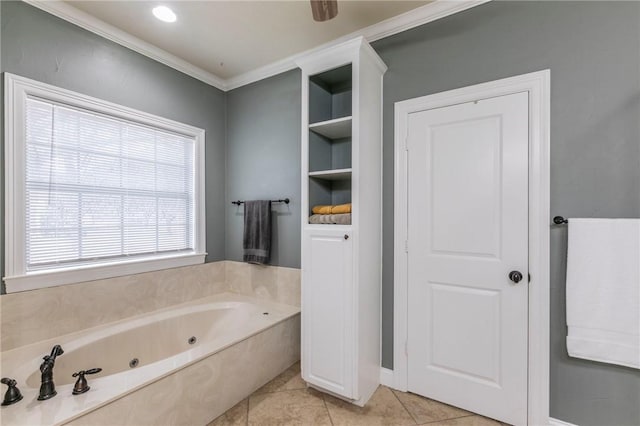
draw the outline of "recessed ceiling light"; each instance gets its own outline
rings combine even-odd
[[[169,8],[165,6],[158,6],[152,9],[152,11],[155,17],[160,20],[166,22],[175,22],[177,18],[174,12]]]

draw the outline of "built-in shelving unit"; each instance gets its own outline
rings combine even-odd
[[[352,63],[347,64],[318,73],[308,77],[308,130],[306,135],[308,150],[308,183],[308,205],[306,211],[311,216],[311,209],[317,205],[341,204],[352,202],[351,176],[352,172],[352,106],[353,88]]]
[[[328,180],[346,180],[351,179],[352,170],[349,168],[347,169],[338,169],[310,172],[309,176],[313,178]]]
[[[366,403],[379,384],[380,352],[381,221],[382,79],[386,66],[362,37],[298,60],[302,73],[302,360],[302,378],[312,386],[362,406]],[[351,203],[351,224],[309,224],[313,206],[344,204]]]
[[[344,138],[350,138],[352,129],[352,119],[351,115],[346,117],[343,117],[315,123],[309,125],[310,130],[331,140],[334,140]]]

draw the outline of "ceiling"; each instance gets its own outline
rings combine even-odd
[[[157,1],[77,1],[66,0],[66,4],[75,8],[163,50],[224,80],[231,79],[305,51],[424,5],[430,1],[380,0],[338,0],[338,17],[326,22],[314,22],[308,0],[277,1],[267,0],[241,1],[191,1],[187,0]],[[158,20],[151,13],[152,8],[159,5],[168,6],[177,14],[176,23],[166,23]]]

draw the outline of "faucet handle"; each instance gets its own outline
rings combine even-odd
[[[96,374],[102,371],[102,369],[100,368],[91,368],[93,369],[86,370],[82,370],[78,372],[72,374],[72,377],[76,377],[81,375],[90,374]]]
[[[78,377],[73,389],[72,394],[75,395],[81,394],[87,392],[90,388],[85,377],[83,376],[90,374],[95,374],[100,372],[103,370],[100,368],[94,368],[86,370],[82,370],[72,374],[72,377]]]
[[[18,402],[24,398],[21,393],[17,387],[17,381],[13,379],[7,378],[1,378],[0,382],[9,386],[4,396],[4,400],[0,405],[5,406],[13,404]]]

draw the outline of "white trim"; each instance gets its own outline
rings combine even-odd
[[[142,40],[72,6],[60,0],[23,0],[24,2],[60,18],[143,55],[217,88],[221,90],[226,90],[226,84],[225,80],[186,61],[164,50]]]
[[[577,425],[572,423],[566,422],[563,420],[554,419],[553,417],[549,417],[549,426],[579,426]]]
[[[345,36],[346,38],[354,37],[356,34],[364,36],[367,41],[371,42],[385,38],[451,15],[455,14],[491,1],[492,0],[434,0],[433,2],[380,22],[365,28],[355,33]]]
[[[549,271],[549,165],[550,147],[549,143],[550,103],[550,70],[536,72],[399,102],[395,104],[394,245],[394,377],[395,389],[407,391],[407,343],[408,284],[406,243],[407,239],[407,191],[406,146],[407,118],[409,113],[525,91],[529,93],[529,268],[531,276],[529,287],[529,346],[528,421],[529,425],[543,425],[549,422],[549,295],[550,282]]]
[[[548,425],[551,426],[579,426],[575,424],[574,424],[550,417],[549,420]]]
[[[386,367],[381,367],[380,370],[380,384],[389,387],[394,387],[394,371],[390,369],[384,368]]]
[[[97,279],[202,263],[206,254],[205,177],[205,130],[95,98],[5,72],[4,77],[5,101],[5,176],[5,280],[7,293]],[[114,264],[107,263],[55,271],[51,271],[25,274],[26,269],[24,256],[14,255],[18,253],[25,253],[24,174],[25,155],[24,150],[25,130],[24,122],[26,99],[29,95],[101,113],[191,137],[195,144],[194,211],[196,223],[194,252],[184,254],[147,257],[130,261],[122,260]]]
[[[221,90],[228,91],[287,71],[297,68],[296,62],[301,58],[331,48],[353,38],[364,37],[369,43],[469,9],[492,0],[436,0],[425,5],[343,36],[322,45],[277,61],[226,80],[191,64],[172,54],[123,31],[60,0],[22,0],[29,4],[51,14],[175,69]]]

